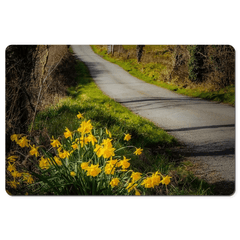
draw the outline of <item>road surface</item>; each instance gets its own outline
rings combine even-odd
[[[134,77],[117,65],[109,62],[94,53],[90,46],[82,45],[81,46],[73,45],[72,48],[77,58],[84,62],[89,69],[92,77],[98,86],[103,92],[135,113],[150,120],[186,145],[189,155],[189,159],[198,166],[196,173],[200,175],[205,179],[210,182],[223,185],[234,188],[235,180],[235,108],[230,106],[200,99],[188,97],[154,85],[145,82]]]

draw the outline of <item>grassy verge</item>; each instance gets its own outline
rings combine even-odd
[[[137,63],[137,59],[126,59],[124,60],[120,58],[112,56],[113,55],[108,55],[106,50],[95,45],[92,46],[93,51],[104,58],[104,59],[116,64],[117,64],[127,71],[132,75],[148,83],[163,87],[176,92],[182,94],[189,96],[194,97],[225,103],[235,106],[235,86],[231,85],[217,91],[211,91],[203,90],[199,88],[188,89],[183,87],[157,80],[159,76],[155,72],[162,72],[166,71],[166,65],[159,63],[153,64],[155,63]],[[153,71],[156,70],[158,71]]]
[[[169,135],[164,131],[156,126],[151,122],[141,117],[134,114],[129,110],[102,93],[93,81],[86,66],[81,62],[76,60],[77,86],[68,88],[69,96],[62,100],[57,104],[48,108],[43,111],[38,113],[34,126],[36,131],[45,129],[49,136],[53,136],[56,138],[63,133],[67,126],[71,131],[76,129],[80,126],[76,116],[80,111],[86,119],[90,119],[95,128],[102,128],[106,127],[112,134],[113,141],[123,137],[127,133],[132,134],[131,145],[140,147],[144,149],[143,154],[139,156],[134,156],[131,160],[131,166],[134,171],[147,172],[154,172],[159,171],[165,174],[172,176],[172,180],[166,191],[162,192],[157,188],[149,191],[149,194],[188,195],[208,195],[213,193],[208,184],[201,180],[197,179],[194,175],[187,171],[188,163],[186,162],[174,163],[171,149],[175,148],[179,145],[175,138]],[[124,149],[118,154],[127,156],[130,155],[130,150]],[[42,133],[39,140],[42,142],[47,141]],[[125,144],[120,142],[118,146],[120,148]]]

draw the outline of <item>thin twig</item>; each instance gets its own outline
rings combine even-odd
[[[62,59],[65,55],[64,55],[52,70],[50,71],[49,72],[43,81],[40,87],[40,90],[38,96],[37,103],[36,105],[34,114],[32,123],[30,131],[30,136],[32,131],[34,121],[35,121],[36,114],[37,110],[40,100],[41,99],[43,95],[41,97],[42,87],[43,89],[43,84],[44,84],[46,80],[50,75],[56,68],[61,61]]]

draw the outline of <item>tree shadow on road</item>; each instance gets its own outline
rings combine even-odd
[[[213,102],[196,98],[184,97],[175,97],[171,98],[167,97],[160,97],[144,98],[145,97],[138,99],[130,99],[128,100],[114,99],[120,103],[129,107],[134,111],[139,110],[144,110],[146,106],[148,111],[149,110],[165,108],[176,108],[182,106],[200,105],[215,104],[220,104],[217,102]]]
[[[203,129],[214,128],[219,128],[230,127],[234,127],[235,129],[235,124],[228,124],[224,125],[215,125],[205,126],[195,127],[187,128],[171,129],[165,129],[165,131],[170,132],[186,131],[197,130]]]

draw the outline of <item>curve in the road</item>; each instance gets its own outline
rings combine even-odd
[[[90,46],[80,45],[81,46],[73,45],[72,48],[76,56],[88,66],[91,75],[98,86],[103,92],[118,102],[130,109],[137,114],[146,118],[152,121],[157,125],[165,130],[185,144],[191,153],[189,159],[196,163],[200,163],[205,174],[205,179],[211,181],[211,176],[214,171],[214,179],[219,181],[231,182],[235,182],[235,108],[230,106],[200,99],[188,97],[145,82],[134,77],[117,65],[109,62],[94,53]]]

